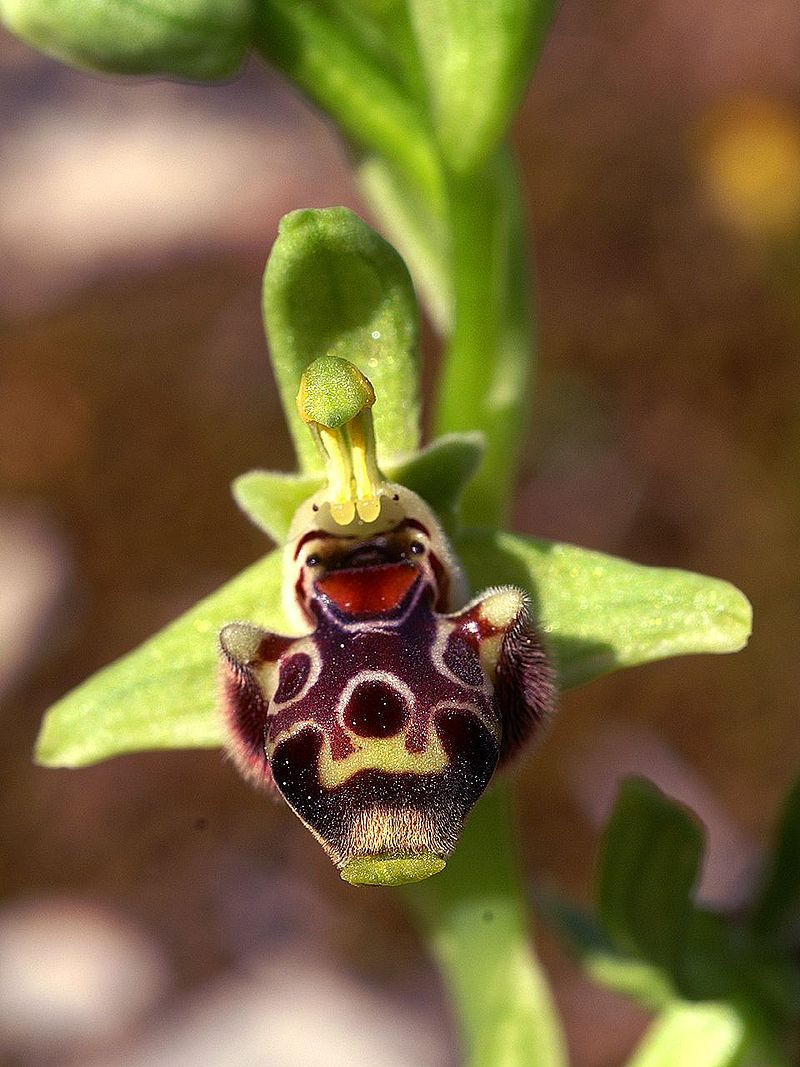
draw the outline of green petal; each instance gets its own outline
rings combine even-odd
[[[31,45],[74,66],[122,74],[158,74],[205,80],[231,76],[241,64],[250,40],[253,11],[250,0],[48,0],[0,0],[0,17],[12,32]]]
[[[483,453],[483,443],[480,433],[443,435],[421,451],[386,465],[386,476],[418,493],[446,520],[453,516],[465,487],[476,472]],[[255,470],[238,477],[233,484],[233,494],[237,503],[254,524],[263,530],[279,545],[285,542],[293,516],[298,507],[322,485],[322,478],[311,475],[295,475]]]
[[[267,471],[253,470],[238,477],[233,481],[232,490],[235,501],[253,523],[265,532],[277,545],[282,545],[286,540],[293,516],[301,504],[323,485],[323,479],[318,476],[301,476]]]
[[[319,356],[334,355],[354,363],[372,383],[377,397],[373,413],[379,461],[417,449],[419,442],[418,348],[418,312],[410,275],[396,251],[352,212],[344,208],[296,211],[283,218],[265,273],[263,301],[265,321],[272,359],[286,416],[303,470],[320,471],[323,466],[308,429],[297,413],[295,401],[303,370]]]
[[[445,159],[454,170],[463,173],[475,170],[484,162],[502,138],[522,95],[555,7],[553,0],[430,0],[409,0],[412,19],[426,75],[435,131]]]
[[[422,450],[394,464],[387,465],[386,474],[389,479],[413,490],[431,505],[441,518],[446,521],[454,516],[464,491],[478,470],[484,451],[483,435],[474,432],[447,434],[437,438]]]
[[[222,745],[222,732],[217,710],[217,633],[224,624],[240,619],[275,629],[285,628],[281,605],[281,555],[275,551],[237,576],[129,654],[100,671],[53,706],[46,715],[37,745],[36,758],[43,765],[74,767],[90,764],[121,753],[166,748],[215,747]]]
[[[751,630],[751,608],[746,598],[731,583],[680,570],[642,566],[622,559],[560,543],[496,532],[468,531],[456,540],[456,548],[476,592],[490,584],[514,583],[528,590],[557,664],[560,688],[564,689],[584,683],[607,672],[676,655],[711,652],[720,653],[739,651],[746,643]]]

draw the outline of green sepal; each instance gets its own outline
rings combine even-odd
[[[559,684],[564,689],[579,685],[610,671],[684,654],[736,652],[746,644],[751,628],[751,607],[742,593],[725,581],[675,569],[648,567],[568,544],[523,537],[502,532],[470,530],[457,537],[454,545],[476,592],[490,584],[516,584],[532,594],[534,610],[556,662]]]
[[[503,137],[522,96],[555,8],[554,0],[483,0],[477,4],[472,0],[410,0],[410,10],[425,73],[434,128],[441,151],[450,168],[462,174],[474,172],[486,161]]]
[[[483,442],[480,433],[443,435],[417,453],[386,465],[385,473],[390,481],[397,482],[416,492],[436,510],[447,524],[454,516],[462,493],[476,471],[483,453]],[[315,475],[295,475],[255,470],[239,476],[233,483],[233,495],[238,505],[251,520],[278,544],[285,543],[293,516],[300,505],[323,485],[321,478]]]
[[[301,467],[305,472],[322,471],[322,462],[308,429],[298,415],[295,401],[301,377],[307,366],[320,356],[338,356],[356,365],[372,383],[377,398],[373,412],[379,462],[419,447],[418,338],[418,311],[411,278],[399,254],[354,213],[344,208],[294,211],[283,218],[264,276],[263,308],[272,361],[284,409]]]
[[[0,0],[0,18],[10,30],[28,44],[73,66],[119,74],[162,75],[201,80],[211,80],[229,77],[240,67],[250,43],[254,16],[252,0],[72,0]]]
[[[154,749],[219,747],[223,742],[222,722],[217,708],[218,632],[225,623],[240,620],[286,632],[281,602],[281,553],[273,552],[226,584],[134,650],[98,672],[51,707],[46,714],[36,748],[37,763],[54,767],[82,767],[122,753]]]

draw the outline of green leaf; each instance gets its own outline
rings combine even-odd
[[[694,908],[691,893],[698,876],[703,844],[703,834],[698,824],[687,812],[665,797],[651,784],[641,779],[629,779],[623,783],[604,837],[598,875],[597,895],[599,919],[617,950],[663,970],[679,988],[686,951],[687,934]]]
[[[279,234],[268,262],[264,280],[264,316],[276,378],[284,408],[300,462],[305,472],[322,470],[321,461],[309,431],[296,412],[295,400],[303,370],[319,356],[334,355],[354,363],[371,380],[377,398],[373,412],[379,460],[415,450],[419,443],[418,347],[418,313],[412,284],[406,268],[396,251],[352,212],[344,208],[295,211],[282,219]]]
[[[723,1003],[700,1003],[692,1004],[677,1002],[670,1007],[656,1020],[630,1061],[628,1067],[721,1067],[731,1067],[738,1062],[746,1043],[746,1029],[743,1020],[733,1008]]]
[[[281,599],[281,554],[275,551],[217,590],[137,649],[103,669],[59,701],[47,712],[35,752],[38,762],[47,766],[74,767],[86,765],[123,753],[151,749],[203,747],[216,747],[222,745],[222,731],[217,709],[217,632],[227,622],[242,620],[277,629],[285,628]]]
[[[661,969],[643,961],[620,953],[611,942],[607,933],[592,915],[551,893],[539,898],[540,909],[545,918],[556,927],[592,979],[598,983],[636,1000],[650,1010],[660,1010],[674,1001],[675,991],[671,982]]]
[[[780,933],[796,919],[800,908],[800,777],[792,788],[784,804],[773,849],[768,861],[767,874],[754,906],[753,921],[754,929],[761,935]]]
[[[72,65],[121,74],[167,75],[202,80],[228,77],[240,67],[249,44],[252,30],[253,10],[251,0],[0,0],[0,17],[10,30],[31,45]]]
[[[515,583],[530,592],[544,633],[553,652],[562,690],[581,684],[612,670],[688,653],[737,651],[745,645],[751,628],[751,608],[745,597],[728,582],[678,570],[642,566],[622,559],[568,545],[493,531],[466,531],[457,538],[455,546],[476,592],[490,584]]]
[[[443,521],[452,520],[465,487],[476,471],[483,453],[483,443],[480,434],[454,434],[438,438],[421,451],[386,465],[385,473],[388,479],[399,483],[415,491],[437,510]],[[255,470],[239,476],[233,483],[233,494],[237,503],[254,524],[263,530],[279,545],[286,541],[292,519],[297,508],[321,486],[321,478],[311,475],[305,476]]]
[[[457,0],[410,0],[411,15],[427,79],[434,126],[444,158],[453,170],[463,173],[474,171],[483,164],[503,137],[524,90],[555,6],[553,0]]]

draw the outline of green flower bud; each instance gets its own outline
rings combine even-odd
[[[249,44],[253,9],[250,0],[57,0],[0,0],[0,18],[10,31],[32,46],[71,65],[112,73],[162,75],[201,80],[223,78],[235,72],[241,63]]]

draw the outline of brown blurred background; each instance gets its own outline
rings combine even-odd
[[[437,977],[391,893],[347,888],[293,816],[250,791],[216,752],[147,754],[76,772],[36,769],[29,758],[42,711],[71,686],[137,643],[264,551],[265,541],[234,508],[227,489],[232,476],[255,466],[290,469],[292,459],[267,364],[259,311],[260,274],[280,215],[295,207],[343,203],[363,211],[342,149],[329,127],[257,61],[235,82],[217,88],[101,79],[67,70],[3,35],[0,39],[0,708],[4,744],[0,750],[0,1062],[10,1065],[335,1065],[360,1061],[388,1067],[456,1065],[455,1039]],[[795,2],[566,0],[514,133],[524,165],[539,279],[541,371],[515,521],[519,529],[655,563],[701,570],[736,582],[753,600],[756,622],[751,646],[737,657],[681,659],[609,677],[566,697],[548,738],[519,774],[520,836],[530,884],[557,884],[578,900],[588,900],[596,839],[621,774],[644,772],[703,816],[712,846],[701,889],[706,899],[734,905],[746,900],[780,802],[798,769],[800,485],[800,21]],[[620,1064],[647,1019],[637,1009],[589,985],[545,932],[541,943],[578,1067]]]

